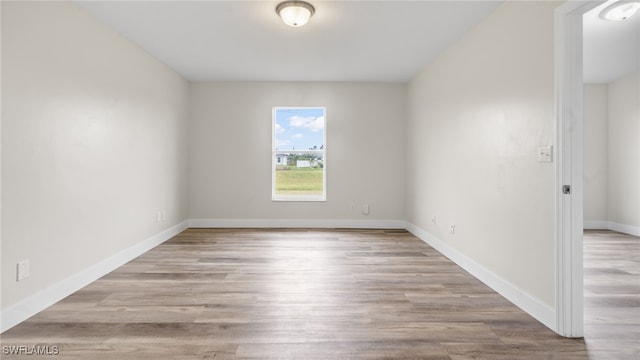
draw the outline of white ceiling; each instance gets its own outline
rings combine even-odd
[[[415,0],[411,1],[311,0],[317,11],[308,24],[301,28],[291,28],[283,24],[274,10],[279,1],[213,0],[187,1],[181,0],[133,1],[93,1],[77,0],[79,6],[190,80],[195,81],[362,81],[405,82],[413,77],[442,51],[496,8],[503,1],[451,1]],[[640,68],[640,14],[620,23],[599,19],[599,11],[615,0],[609,0],[584,15],[584,78],[587,83],[609,83]]]
[[[609,83],[636,70],[640,69],[640,13],[636,13],[633,17],[617,22],[604,20],[599,17],[599,12],[614,1],[608,1],[588,12],[584,16],[583,30],[584,64],[584,82],[589,83]]]
[[[334,1],[311,0],[317,11],[307,25],[300,28],[292,28],[285,25],[275,13],[275,8],[279,1],[214,1],[76,1],[79,6],[190,80],[195,81],[358,81],[405,82],[413,77],[449,45],[474,26],[499,5],[501,1]]]

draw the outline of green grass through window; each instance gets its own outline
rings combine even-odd
[[[322,195],[323,191],[323,168],[298,168],[294,166],[289,166],[287,167],[280,167],[276,169],[276,195]]]

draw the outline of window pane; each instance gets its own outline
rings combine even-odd
[[[325,201],[326,195],[325,123],[325,108],[274,108],[273,117],[273,187],[272,192],[273,200],[296,201]]]
[[[274,140],[273,145],[275,150],[288,150],[292,151],[301,150],[320,150],[324,149],[324,130],[325,126],[324,112],[324,108],[275,108]]]
[[[277,196],[303,196],[322,197],[324,193],[324,158],[322,153],[276,153],[274,163],[276,164],[275,173],[275,184],[274,194]]]

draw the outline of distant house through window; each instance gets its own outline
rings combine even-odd
[[[288,165],[288,154],[277,154],[276,157],[276,165],[284,165],[284,166]]]
[[[272,200],[279,201],[326,201],[326,196],[326,129],[325,107],[275,107],[273,111],[272,142]]]

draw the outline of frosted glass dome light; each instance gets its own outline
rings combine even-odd
[[[283,21],[286,24],[293,27],[299,27],[305,25],[309,21],[310,17],[314,14],[315,10],[313,6],[307,2],[301,1],[284,1],[276,6],[276,11]]]
[[[630,17],[634,15],[640,8],[640,1],[634,1],[622,0],[614,3],[604,8],[600,14],[601,18],[608,20],[615,21],[620,21],[625,20]]]

